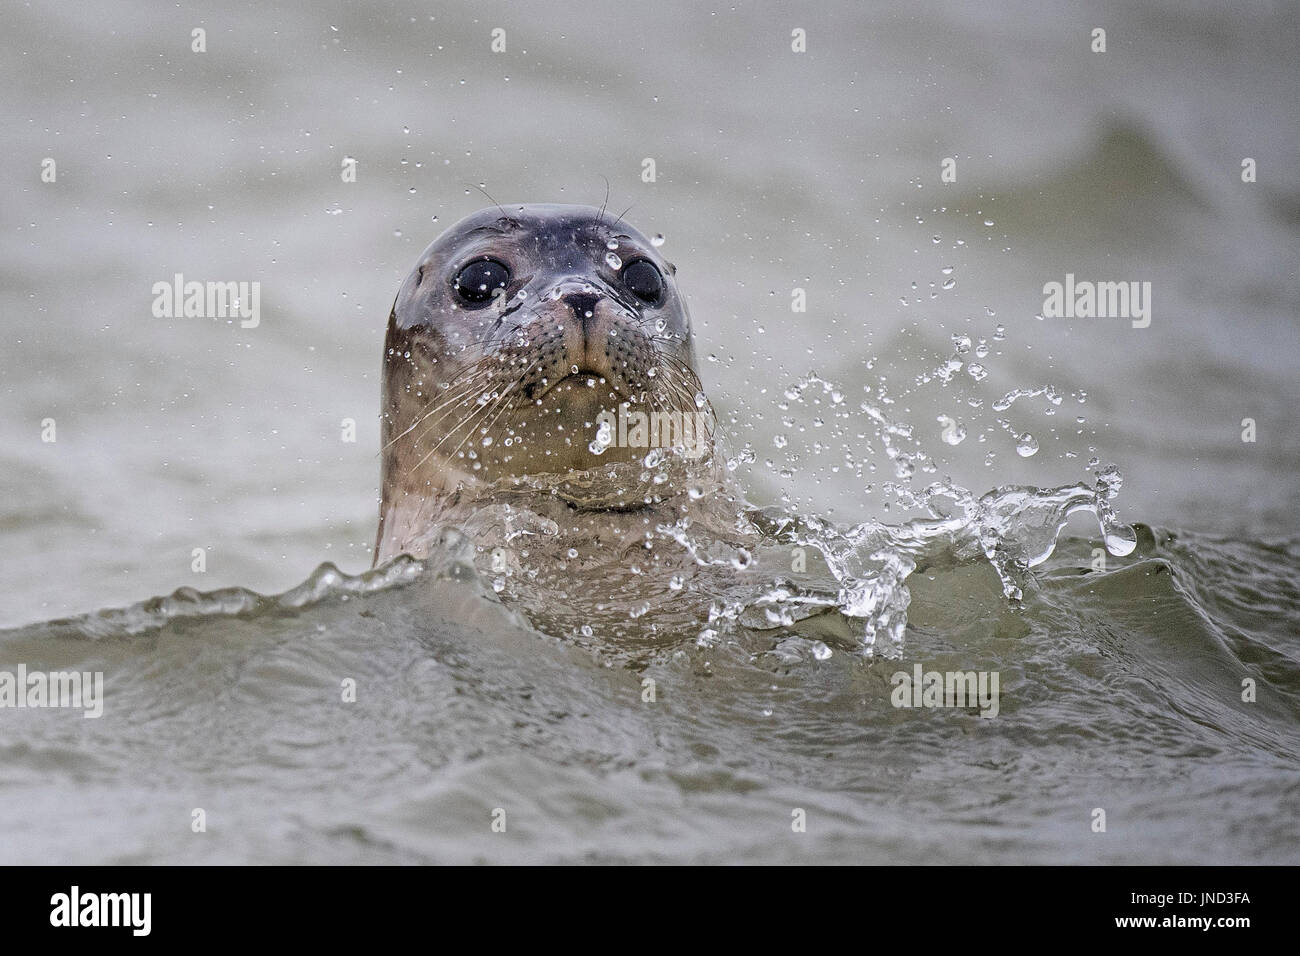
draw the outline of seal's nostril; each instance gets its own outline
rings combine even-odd
[[[593,314],[597,303],[599,299],[599,295],[595,293],[579,292],[565,294],[564,300],[571,308],[580,320],[587,318],[589,314]]]

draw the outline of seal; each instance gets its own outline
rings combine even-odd
[[[378,564],[404,551],[420,555],[420,541],[448,501],[471,501],[491,489],[552,476],[549,491],[586,510],[627,511],[680,492],[680,482],[647,476],[647,469],[672,456],[711,468],[714,418],[696,371],[690,315],[675,280],[675,269],[637,229],[590,206],[532,204],[488,207],[453,225],[426,249],[400,287],[389,315],[385,343],[382,395],[382,488],[375,560]],[[619,476],[626,480],[601,483],[595,476]]]

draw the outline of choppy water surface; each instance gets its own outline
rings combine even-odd
[[[834,610],[787,623],[715,619],[703,640],[691,612],[647,614],[659,631],[638,643],[540,632],[527,625],[530,610],[545,620],[555,604],[502,603],[467,541],[450,534],[423,564],[406,558],[356,579],[325,566],[300,588],[274,599],[236,590],[203,595],[188,590],[121,611],[41,625],[6,634],[0,665],[105,671],[109,691],[99,721],[50,710],[7,713],[3,776],[8,796],[4,848],[9,861],[666,861],[1011,862],[1026,861],[1295,861],[1300,678],[1296,675],[1299,547],[1295,541],[1248,544],[1140,526],[1134,551],[1097,572],[1091,541],[1068,538],[1026,583],[1023,599],[1009,605],[998,575],[984,559],[955,560],[912,575],[906,639],[889,658],[864,656],[860,633]],[[893,672],[926,669],[1000,672],[1000,712],[985,720],[976,708],[916,710],[891,706]],[[686,584],[677,600],[698,609],[716,600]],[[762,592],[761,560],[734,575]],[[207,812],[208,834],[188,832],[194,807]],[[1107,812],[1107,834],[1089,830],[1097,806]],[[1243,676],[1257,682],[1257,701],[1241,702]],[[341,702],[345,678],[357,681],[356,703]],[[507,833],[489,831],[496,810],[506,810]],[[790,829],[797,808],[807,812],[807,833]],[[68,820],[93,821],[94,844]],[[768,613],[780,600],[747,606]]]
[[[422,11],[368,4],[328,16],[261,3],[222,8],[119,2],[92,24],[71,4],[10,5],[0,67],[8,143],[0,255],[0,457],[0,671],[103,671],[104,717],[51,709],[0,709],[0,862],[1296,862],[1300,854],[1300,513],[1295,240],[1300,207],[1293,14],[1263,3],[1226,12],[1176,2],[1104,7],[1112,53],[1087,52],[1092,17],[1063,2],[972,12],[966,4],[832,5],[796,24],[766,5],[655,4],[629,32],[611,8],[475,3]],[[661,231],[695,319],[701,376],[718,415],[727,486],[668,482],[685,493],[620,519],[618,546],[590,546],[605,517],[570,509],[543,478],[449,516],[421,561],[403,557],[373,571],[379,358],[384,318],[398,281],[433,234],[482,203],[478,182],[503,200],[600,202],[607,176],[615,206],[649,234]],[[153,318],[149,287],[179,272],[196,279],[262,281],[261,325]],[[1043,286],[1066,276],[1153,282],[1152,324],[1043,317]],[[996,672],[997,716],[979,708],[894,707],[896,673]],[[789,27],[807,28],[809,52],[791,60]],[[958,182],[939,186],[939,160],[956,155]],[[202,59],[187,48],[196,24],[210,36]],[[508,29],[508,53],[487,51],[494,26]],[[357,183],[340,182],[342,157],[359,159]],[[45,156],[59,160],[58,184],[38,179]],[[1259,182],[1241,183],[1241,157],[1257,159]],[[645,156],[657,159],[658,182],[640,181]],[[341,419],[356,422],[357,442],[339,441]],[[39,440],[44,419],[57,420],[58,442]]]

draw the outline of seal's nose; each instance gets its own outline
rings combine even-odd
[[[614,357],[624,342],[618,333],[623,318],[614,305],[615,301],[608,290],[584,277],[575,277],[559,282],[546,297],[551,304],[550,323],[556,323],[563,340],[563,364],[589,375],[612,377]]]
[[[564,301],[573,311],[580,322],[584,322],[593,316],[600,295],[593,292],[572,292],[564,295]]]

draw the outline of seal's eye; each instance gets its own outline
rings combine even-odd
[[[488,301],[498,289],[504,289],[509,280],[509,269],[502,263],[494,259],[482,259],[470,263],[462,268],[455,278],[453,286],[463,300],[472,303],[482,303]]]
[[[629,263],[622,271],[623,282],[638,298],[651,303],[658,301],[663,293],[664,284],[662,276],[656,267],[649,260],[641,259]]]

